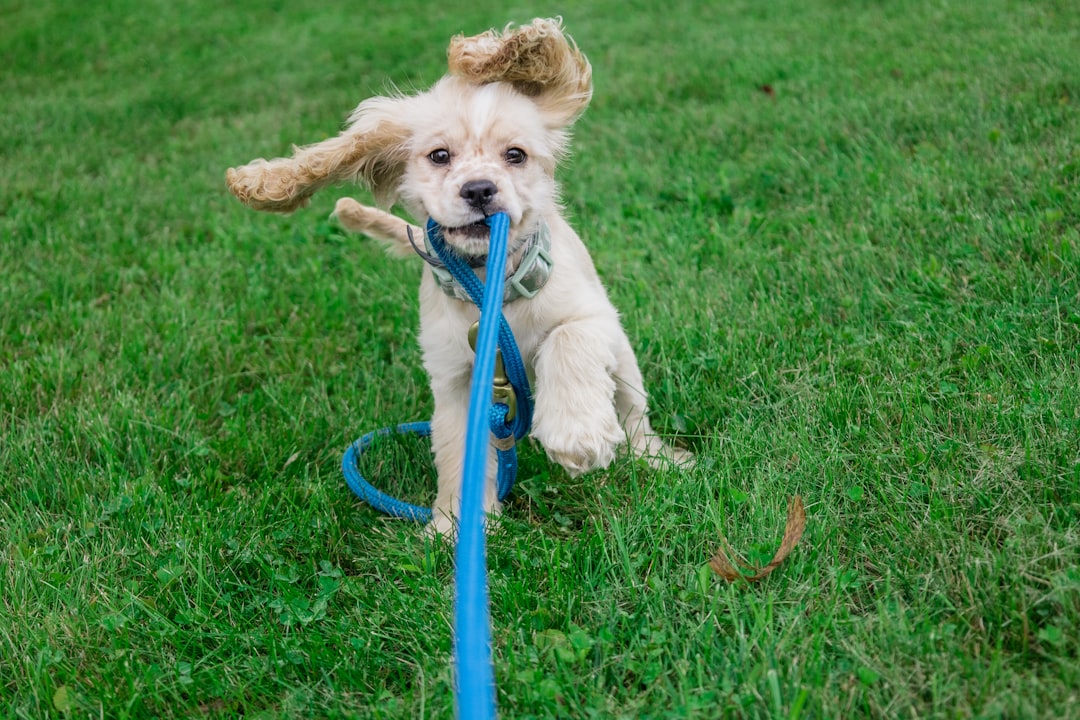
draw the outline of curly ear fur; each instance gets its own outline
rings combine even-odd
[[[292,158],[257,159],[243,166],[226,170],[226,182],[231,192],[240,200],[254,209],[275,212],[290,212],[307,205],[310,196],[325,186],[344,180],[357,180],[369,187],[380,204],[390,204],[394,198],[407,155],[405,145],[411,132],[400,119],[409,115],[401,105],[409,102],[409,98],[374,97],[361,103],[349,118],[349,126],[340,135],[315,144],[295,148]]]
[[[556,123],[567,127],[586,109],[592,95],[591,65],[569,37],[562,32],[561,18],[538,19],[529,24],[515,29],[508,25],[501,34],[493,30],[471,37],[455,36],[448,49],[448,61],[450,73],[477,83],[510,82],[522,93],[534,99],[543,111],[552,116]]]

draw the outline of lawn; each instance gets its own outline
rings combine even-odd
[[[371,94],[428,85],[443,73],[448,37],[558,13],[593,64],[596,91],[560,175],[568,214],[588,245],[639,354],[658,429],[700,457],[690,471],[654,471],[630,459],[572,480],[536,447],[523,447],[520,480],[488,549],[499,712],[507,718],[922,717],[1080,717],[1080,15],[1071,1],[843,0],[506,3],[347,2],[235,4],[196,0],[93,3],[11,0],[0,7],[0,271],[0,714],[13,718],[438,718],[451,716],[452,552],[423,538],[418,526],[384,518],[349,495],[340,473],[341,452],[361,432],[430,415],[431,403],[415,340],[418,261],[399,261],[327,220],[336,197],[361,189],[328,190],[291,217],[253,213],[227,195],[224,168],[334,134],[352,106]],[[758,585],[727,584],[707,568],[721,533],[752,560],[767,560],[779,542],[787,499],[797,493],[807,501],[807,534],[788,560]],[[368,474],[390,491],[429,503],[435,483],[425,442],[381,444],[366,460]]]

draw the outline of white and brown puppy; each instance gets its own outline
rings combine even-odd
[[[537,20],[523,27],[451,40],[448,75],[427,91],[415,95],[371,98],[358,105],[341,135],[296,150],[291,158],[255,161],[227,172],[228,187],[239,199],[255,209],[290,213],[321,188],[341,180],[357,181],[369,187],[380,206],[400,204],[422,225],[429,217],[443,227],[446,241],[457,253],[473,259],[485,256],[489,237],[484,217],[502,211],[510,217],[508,272],[513,274],[539,236],[550,241],[551,272],[535,296],[510,299],[503,308],[533,382],[535,405],[532,435],[572,475],[607,466],[623,443],[652,462],[686,462],[690,454],[664,444],[650,429],[641,374],[633,350],[582,242],[562,216],[553,172],[567,149],[569,127],[588,105],[592,92],[591,68],[586,58],[562,32],[560,20]],[[434,398],[432,441],[438,473],[438,491],[429,532],[451,534],[458,513],[469,386],[474,356],[466,335],[478,316],[477,308],[443,286],[428,268],[420,288],[420,342]],[[383,211],[342,197],[335,211],[343,226],[386,242],[397,254],[413,255],[408,223]],[[494,450],[490,452],[483,508],[497,514]],[[411,228],[418,240],[424,231]]]

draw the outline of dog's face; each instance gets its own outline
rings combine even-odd
[[[478,85],[446,77],[428,92],[410,99],[406,116],[398,119],[408,127],[396,196],[417,220],[432,218],[443,227],[446,240],[464,254],[478,255],[485,253],[489,231],[483,219],[497,212],[505,212],[511,220],[511,244],[516,236],[533,232],[542,215],[557,208],[557,190],[554,178],[555,165],[566,143],[565,133],[546,124],[537,104],[505,82]]]

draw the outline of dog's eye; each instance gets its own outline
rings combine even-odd
[[[446,165],[450,163],[451,155],[449,151],[443,148],[439,148],[429,153],[428,158],[434,165]]]
[[[511,147],[504,153],[504,157],[507,163],[515,165],[523,164],[526,161],[527,157],[526,153],[522,149],[515,147]]]

